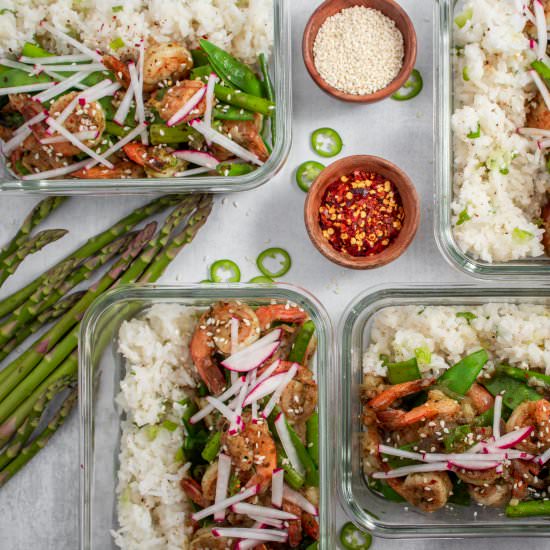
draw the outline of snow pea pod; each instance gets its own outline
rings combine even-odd
[[[527,382],[531,379],[535,379],[540,381],[550,386],[550,376],[539,372],[525,370],[502,364],[504,365],[499,365],[496,369],[497,372],[505,375],[520,381]]]
[[[215,87],[215,95],[217,99],[225,103],[251,111],[260,113],[266,116],[270,116],[275,107],[274,103],[262,97],[258,97],[251,94],[246,93],[218,84]]]
[[[307,450],[316,467],[319,468],[319,417],[317,412],[314,412],[311,416],[306,423],[306,432]]]
[[[196,67],[191,71],[190,76],[191,80],[201,80],[205,82],[208,80],[209,75],[213,72],[213,67],[209,64]]]
[[[302,488],[305,482],[304,477],[291,466],[288,458],[282,446],[277,446],[277,459],[278,467],[284,469],[284,478],[286,483],[293,489],[298,490]]]
[[[263,97],[262,83],[251,68],[234,57],[230,54],[206,40],[202,39],[200,45],[208,57],[210,63],[221,78],[226,80],[245,92],[258,97]]]
[[[263,82],[266,94],[267,99],[275,103],[275,92],[273,84],[269,73],[269,69],[266,57],[264,53],[261,53],[259,57],[259,63],[263,77]],[[270,118],[271,133],[271,137],[272,145],[275,147],[277,130],[276,129],[276,120],[275,111],[272,111]]]
[[[299,459],[306,471],[305,480],[308,486],[319,487],[319,474],[316,465],[297,434],[291,425],[286,422],[291,441],[295,448]]]
[[[220,120],[241,121],[252,121],[255,117],[254,113],[241,108],[239,108],[229,105],[218,104],[213,110],[213,117]]]
[[[205,51],[200,48],[197,48],[190,51],[193,61],[194,67],[198,67],[203,66],[208,64],[208,57]]]
[[[191,138],[197,134],[197,132],[187,125],[183,126],[169,127],[161,123],[155,123],[150,126],[150,132],[151,144],[156,145],[164,144],[171,145],[189,142]]]
[[[233,177],[245,175],[251,172],[255,169],[252,165],[244,163],[240,163],[222,162],[216,167],[216,171],[222,176],[227,177]]]
[[[302,325],[298,333],[288,358],[289,361],[304,364],[307,353],[307,349],[315,331],[315,326],[313,321],[309,320]]]
[[[418,363],[416,357],[414,357],[406,361],[391,363],[386,363],[388,378],[391,384],[398,384],[422,378],[418,367]]]
[[[503,395],[503,404],[513,410],[517,408],[521,404],[526,401],[536,401],[541,399],[542,397],[537,391],[523,383],[513,378],[499,374],[488,380],[482,382],[484,386],[493,396]]]
[[[451,391],[461,395],[465,395],[474,383],[489,358],[487,352],[482,349],[467,356],[450,368],[438,379],[438,383],[446,387]]]

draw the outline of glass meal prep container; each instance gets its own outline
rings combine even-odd
[[[516,519],[505,517],[502,510],[481,507],[474,504],[468,507],[453,505],[452,510],[445,508],[430,514],[419,511],[407,503],[397,503],[386,500],[370,490],[362,468],[360,437],[362,433],[360,390],[362,375],[363,354],[370,342],[374,319],[384,309],[394,306],[474,306],[489,303],[530,303],[550,306],[550,285],[542,285],[535,287],[500,287],[446,285],[442,286],[414,285],[398,288],[384,286],[375,288],[363,293],[348,306],[339,326],[340,350],[340,373],[333,381],[338,385],[336,402],[340,404],[339,424],[337,428],[339,455],[336,460],[339,468],[338,485],[340,500],[347,513],[359,527],[370,530],[376,535],[387,538],[438,538],[519,536],[550,537],[550,523],[547,517]]]
[[[203,192],[224,192],[245,191],[253,189],[264,184],[274,177],[283,167],[289,154],[291,143],[291,122],[292,104],[291,81],[290,18],[287,0],[273,0],[273,49],[269,64],[275,90],[277,138],[273,151],[268,160],[256,170],[243,176],[225,177],[221,176],[202,176],[178,178],[108,179],[103,180],[55,179],[25,181],[15,178],[6,167],[5,157],[0,154],[0,191],[15,193],[33,193],[67,195],[120,195],[162,193]]]
[[[81,325],[79,353],[80,453],[81,468],[80,485],[80,550],[104,550],[116,548],[109,531],[118,527],[116,508],[117,502],[116,492],[121,419],[115,401],[124,372],[124,361],[118,350],[118,331],[123,321],[134,318],[154,304],[167,303],[203,308],[219,300],[236,299],[255,305],[291,302],[303,308],[315,323],[318,342],[314,363],[317,373],[319,393],[320,473],[320,505],[319,520],[321,537],[320,550],[336,549],[335,534],[335,478],[333,474],[334,438],[331,415],[332,329],[330,320],[322,305],[311,294],[290,285],[279,284],[250,285],[235,284],[231,285],[189,285],[179,286],[129,285],[106,293],[90,307]]]
[[[435,191],[435,234],[438,245],[445,258],[458,269],[477,278],[491,279],[508,278],[519,276],[531,278],[550,274],[550,257],[541,257],[515,261],[489,263],[476,259],[462,251],[454,237],[451,222],[451,207],[453,187],[453,169],[454,157],[453,153],[451,119],[454,101],[452,52],[454,47],[453,40],[453,28],[456,5],[461,6],[457,0],[435,0],[434,9],[434,95],[435,160],[434,169]]]

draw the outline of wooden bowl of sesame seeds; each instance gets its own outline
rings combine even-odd
[[[389,97],[402,87],[410,76],[415,65],[417,52],[417,39],[413,23],[403,8],[393,0],[327,0],[317,8],[308,21],[304,33],[302,47],[304,62],[309,73],[318,86],[328,94],[343,101],[359,103],[373,103]]]
[[[413,241],[420,223],[420,201],[414,185],[406,174],[394,164],[379,157],[364,155],[355,155],[338,160],[323,170],[310,188],[305,204],[304,213],[306,228],[312,242],[319,252],[331,261],[343,267],[361,270],[381,267],[395,260],[403,254]],[[357,183],[357,195],[343,197],[346,209],[360,221],[353,224],[353,234],[345,235],[346,241],[335,242],[324,224],[326,220],[328,197],[336,184],[346,182],[358,175],[357,180],[368,180],[365,186],[363,181]],[[368,205],[362,210],[349,208],[368,194],[373,192],[370,184],[377,181],[381,189],[387,191],[391,201],[382,200],[386,226],[389,219],[394,220],[396,229],[390,236],[384,235],[378,243],[367,243],[370,233],[369,227],[373,227]],[[336,230],[342,235],[343,222],[335,225]],[[331,216],[336,221],[340,219],[339,210]],[[386,205],[397,207],[386,210]],[[393,218],[386,217],[391,210]],[[362,206],[369,204],[364,202]]]

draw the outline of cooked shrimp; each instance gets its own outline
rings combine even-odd
[[[211,501],[215,500],[216,487],[218,472],[218,460],[210,464],[205,471],[201,480],[201,487],[203,496],[208,500]]]
[[[434,379],[419,379],[390,386],[381,392],[368,402],[368,406],[377,412],[386,410],[397,400],[421,391],[434,383]]]
[[[302,513],[300,507],[284,499],[283,504],[283,511],[296,515],[297,519],[288,521],[288,543],[291,548],[295,548],[299,546],[302,540],[302,523],[301,519]]]
[[[530,486],[539,489],[546,489],[546,482],[538,478],[541,468],[538,464],[531,462],[527,462],[520,460],[513,460],[511,469],[512,473],[513,486],[512,489],[512,497],[519,500],[525,499],[528,495]]]
[[[400,410],[384,410],[377,413],[378,418],[385,427],[391,429],[399,429],[414,424],[435,418],[445,419],[445,421],[452,420],[460,414],[461,410],[460,404],[456,401],[448,397],[442,392],[438,390],[433,390],[429,392],[427,402],[407,412]]]
[[[249,413],[242,417],[245,423],[244,428],[241,432],[234,435],[224,432],[222,439],[223,445],[227,448],[227,452],[232,459],[232,463],[242,472],[255,472],[247,483],[248,487],[259,485],[262,494],[270,487],[273,472],[277,466],[277,454],[275,444],[272,438],[266,421],[261,420],[253,421]]]
[[[231,539],[224,537],[217,537],[212,534],[212,527],[205,527],[200,529],[192,536],[189,548],[189,550],[226,550],[231,547]]]
[[[317,390],[317,384],[313,378],[313,374],[307,367],[299,366],[296,374],[283,391],[280,400],[280,405],[288,420],[292,423],[304,423],[315,411],[317,404],[318,391]]]
[[[498,471],[497,468],[493,468],[484,470],[470,470],[461,468],[455,470],[457,477],[466,483],[478,486],[484,486],[496,483],[497,481],[502,479],[505,474]]]
[[[19,174],[21,167],[32,173],[39,172],[62,167],[67,164],[67,159],[61,156],[57,156],[50,147],[41,145],[33,134],[30,134],[20,146],[11,153],[10,157],[11,167],[13,171]]]
[[[167,90],[162,99],[158,100],[154,95],[147,103],[152,107],[157,110],[160,116],[163,120],[167,121],[175,114],[201,89],[205,86],[201,81],[193,80],[185,80],[179,82]],[[198,117],[203,116],[206,110],[206,102],[204,97],[199,103],[186,117],[181,120],[181,123],[188,122]]]
[[[533,104],[527,116],[526,125],[527,127],[544,129],[546,130],[550,130],[550,113],[543,99],[538,92]]]
[[[363,407],[362,422],[365,429],[362,435],[361,440],[363,463],[363,469],[366,475],[372,475],[373,473],[381,470],[383,466],[379,451],[379,446],[382,442],[378,428],[378,421],[374,411],[367,407]]]
[[[107,69],[111,70],[114,74],[117,80],[124,88],[128,88],[130,84],[131,80],[130,73],[127,64],[115,57],[111,55],[104,55],[102,59],[103,63]]]
[[[519,428],[530,426],[535,428],[531,435],[526,439],[516,445],[517,448],[535,454],[541,453],[550,448],[550,403],[545,399],[541,399],[537,401],[527,401],[520,404],[512,413],[506,424],[506,428],[507,432],[511,432]]]
[[[319,526],[318,522],[314,516],[306,512],[302,512],[302,516],[301,517],[303,529],[306,535],[314,540],[318,541],[320,538]]]
[[[507,505],[511,498],[511,488],[509,484],[504,482],[498,482],[498,483],[479,485],[468,485],[468,491],[472,499],[479,504],[490,507],[501,508]]]
[[[123,161],[114,165],[113,169],[102,166],[95,166],[89,169],[84,168],[71,174],[72,177],[82,179],[136,179],[145,177],[145,170],[140,166],[132,162]]]
[[[180,481],[180,485],[182,489],[188,497],[193,502],[202,508],[208,507],[212,502],[204,496],[202,490],[201,486],[195,479],[185,477]]]
[[[475,408],[478,414],[482,414],[493,407],[494,403],[494,399],[492,395],[484,388],[480,384],[474,383],[466,394],[469,399]]]
[[[169,85],[188,76],[189,73],[193,66],[193,60],[190,52],[185,46],[179,43],[172,42],[168,43],[156,44],[148,47],[145,51],[143,72],[144,86],[144,91],[148,92],[152,91],[160,84],[165,82]]]
[[[220,132],[226,135],[235,142],[254,154],[262,161],[266,161],[269,157],[269,152],[261,136],[261,118],[257,114],[254,121],[224,121],[221,126]],[[212,149],[213,154],[220,160],[226,160],[234,155],[219,146],[214,146]]]
[[[146,173],[150,177],[174,177],[177,173],[185,170],[187,163],[171,154],[172,150],[162,146],[147,146],[136,142],[132,142],[123,147],[125,153],[131,161],[143,167]]]
[[[303,309],[285,304],[276,304],[272,305],[259,307],[255,312],[260,324],[260,329],[263,331],[268,330],[274,322],[295,323],[303,323],[308,319],[308,315]]]
[[[391,478],[387,480],[389,486],[414,506],[426,512],[433,512],[445,506],[447,503],[453,487],[451,480],[446,472],[431,472],[427,473],[419,473],[409,474],[404,480],[395,478]]]
[[[541,217],[543,225],[545,231],[543,235],[542,241],[546,254],[546,255],[550,256],[550,202],[548,202],[543,208],[541,213]]]
[[[361,387],[361,397],[363,401],[367,400],[368,401],[374,398],[379,394],[383,392],[386,387],[385,381],[383,377],[370,374],[364,375]]]

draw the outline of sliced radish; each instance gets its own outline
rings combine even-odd
[[[231,397],[237,394],[240,390],[245,381],[245,377],[240,377],[233,385],[224,392],[217,397],[218,401],[224,402]],[[194,424],[198,422],[210,414],[215,408],[213,405],[207,405],[190,418],[190,423]]]
[[[85,167],[89,163],[89,159],[87,159],[77,163],[69,165],[59,168],[27,175],[22,176],[21,179],[26,181],[38,179],[50,179],[60,177],[77,171]]]
[[[214,504],[218,504],[227,498],[227,493],[231,471],[231,458],[222,453],[218,458],[218,464],[215,499]],[[218,522],[224,521],[225,517],[225,508],[214,513],[214,520]]]
[[[219,163],[219,162],[214,156],[209,153],[200,151],[190,150],[180,150],[173,152],[173,155],[182,160],[184,160],[193,164],[211,169],[215,169]],[[238,321],[236,318],[237,324],[237,330],[238,328]]]
[[[88,75],[93,72],[101,71],[105,69],[105,66],[95,63],[88,63],[90,64],[57,65],[49,65],[47,70],[58,72],[81,73]],[[63,77],[63,81],[67,79],[67,77]],[[46,58],[40,58],[41,60]]]
[[[236,416],[234,412],[217,398],[208,395],[205,399],[227,419],[231,422],[236,421]]]
[[[531,435],[534,430],[534,426],[528,426],[514,431],[507,434],[493,441],[492,446],[496,447],[500,449],[508,449],[513,447]]]
[[[133,85],[131,82],[117,110],[113,119],[119,126],[123,126],[128,114],[131,107],[132,100],[134,96]]]
[[[260,521],[264,521],[263,518],[270,518],[282,520],[294,520],[299,519],[295,515],[281,510],[253,504],[245,503],[239,503],[232,506],[233,511],[240,514],[259,516]]]
[[[102,56],[98,53],[92,50],[65,33],[43,21],[40,24],[42,27],[55,36],[61,39],[71,45],[75,48],[89,57],[101,63],[102,63]]]
[[[544,466],[550,459],[550,448],[543,453],[537,457],[535,458],[535,462],[541,466]]]
[[[518,128],[518,133],[525,136],[530,137],[541,137],[550,138],[550,130],[546,130],[537,128],[529,128],[525,127],[523,128]]]
[[[62,75],[57,72],[50,70],[50,68],[42,65],[35,65],[35,74],[39,74],[42,72],[55,79],[58,81],[63,81],[67,77]],[[89,87],[81,83],[75,83],[74,88],[81,90],[85,90]]]
[[[181,172],[176,173],[174,177],[189,177],[206,173],[211,172],[211,169],[202,167],[198,168],[188,170]]]
[[[262,543],[263,542],[258,540],[252,539],[243,539],[238,542],[235,546],[235,550],[252,550]]]
[[[535,24],[537,32],[537,43],[538,41],[537,55],[538,59],[542,59],[545,57],[548,40],[547,33],[547,25],[545,12],[545,8],[540,0],[533,0],[533,7],[535,18]]]
[[[534,82],[538,89],[547,107],[550,111],[550,93],[546,85],[535,70],[530,70],[529,73]]]
[[[135,65],[132,61],[128,65],[136,106],[136,115],[138,123],[145,123],[145,110],[143,96],[142,84]],[[142,132],[141,137],[142,142],[144,145],[148,145],[148,137],[147,132]]]
[[[2,150],[3,154],[7,157],[29,137],[32,133],[31,129],[27,126],[24,130],[16,133],[14,135],[11,139],[6,142],[2,144]]]
[[[280,508],[282,507],[283,498],[284,478],[284,470],[280,468],[273,471],[272,478],[272,502],[273,506]]]
[[[243,528],[213,528],[212,533],[215,537],[238,538],[253,538],[256,540],[266,541],[283,542],[288,538],[288,532],[280,530]]]
[[[435,463],[414,465],[398,468],[385,472],[376,472],[371,476],[375,479],[386,479],[403,477],[413,473],[417,473],[441,471],[445,471],[449,469],[448,462],[441,462]]]
[[[76,138],[82,141],[86,141],[96,139],[98,135],[98,131],[83,131],[85,132],[80,132],[73,134]],[[46,145],[66,142],[69,140],[63,136],[55,136],[53,137],[45,138],[40,140],[40,144]]]
[[[502,408],[503,400],[502,395],[496,395],[494,403],[493,426],[493,436],[496,440],[500,438],[500,426],[501,422]]]
[[[264,371],[257,379],[257,383],[261,383],[262,382],[271,376],[279,367],[281,363],[282,362],[278,359],[277,359],[267,367]]]
[[[15,94],[30,93],[48,90],[54,87],[56,83],[50,82],[46,83],[40,83],[21,86],[10,87],[0,88],[0,96],[5,95]]]
[[[221,364],[225,368],[239,372],[246,372],[259,367],[273,355],[278,348],[280,344],[279,342],[274,342],[252,351],[248,348],[247,348],[224,360]]]
[[[195,93],[167,122],[167,126],[174,126],[178,124],[194,110],[204,97],[206,92],[206,87],[203,87]]]
[[[239,431],[241,427],[241,418],[243,406],[243,402],[247,393],[248,389],[248,382],[246,378],[237,397],[235,400],[234,415],[234,419],[230,425],[229,430],[229,434],[233,435]]]
[[[283,490],[283,498],[288,501],[298,506],[303,510],[308,513],[314,516],[318,516],[318,511],[316,507],[306,498],[300,493],[292,489],[285,484]]]
[[[74,86],[74,84],[81,82],[89,74],[84,72],[77,72],[77,73],[52,87],[40,93],[33,97],[33,99],[42,103],[50,100],[59,95],[60,95]]]
[[[271,518],[255,516],[252,514],[247,514],[249,515],[247,516],[256,521],[262,525],[264,525],[281,529],[284,527],[284,522],[281,520]],[[235,505],[238,506],[240,505]]]
[[[456,460],[449,460],[449,467],[470,470],[477,470],[475,471],[487,470],[495,468],[501,464],[497,461],[486,461],[474,460],[464,461]]]
[[[264,164],[258,157],[226,136],[209,127],[203,122],[197,119],[195,119],[189,123],[192,127],[204,136],[208,140],[219,145],[236,156],[248,162],[261,166]]]
[[[262,416],[267,419],[279,401],[281,396],[283,392],[287,386],[292,380],[298,371],[299,365],[294,363],[291,367],[287,372],[283,374],[283,377],[279,385],[271,397],[269,401],[263,410]]]
[[[218,76],[214,73],[211,73],[208,80],[206,92],[206,107],[205,114],[203,120],[206,125],[211,128],[212,126],[212,116],[214,104],[215,96],[214,94],[215,86],[220,80]],[[209,147],[212,143],[207,139],[206,142]]]
[[[51,116],[46,119],[47,124],[54,129],[61,135],[67,138],[68,141],[72,143],[76,147],[88,155],[108,168],[112,169],[114,166],[111,162],[99,155],[93,150],[77,138],[70,132],[61,125],[54,119]]]
[[[290,436],[286,422],[286,419],[283,413],[279,413],[275,421],[275,426],[282,445],[291,465],[300,475],[305,476],[305,469],[299,458]]]
[[[4,58],[0,58],[0,65],[7,67],[8,67],[25,71],[29,73],[29,74],[33,72],[34,72],[34,67],[30,67],[20,62],[14,61],[10,59]],[[33,64],[37,61],[35,60],[34,60]]]
[[[221,365],[226,366],[226,363],[239,362],[244,358],[254,354],[260,350],[265,350],[268,345],[274,343],[278,343],[282,332],[279,328],[269,333],[252,344],[227,358]]]
[[[244,490],[233,496],[223,500],[198,512],[192,514],[192,520],[198,521],[216,513],[217,512],[225,509],[235,504],[258,494],[259,490],[259,484]]]
[[[256,385],[247,395],[242,406],[247,406],[271,394],[277,390],[286,379],[286,373],[282,373],[270,377]]]
[[[91,57],[86,54],[69,54],[70,55],[47,56],[49,57],[40,58],[40,63],[45,65],[47,64],[51,65],[55,64],[72,63],[90,61]],[[21,63],[35,65],[37,58],[22,56],[18,58]]]

